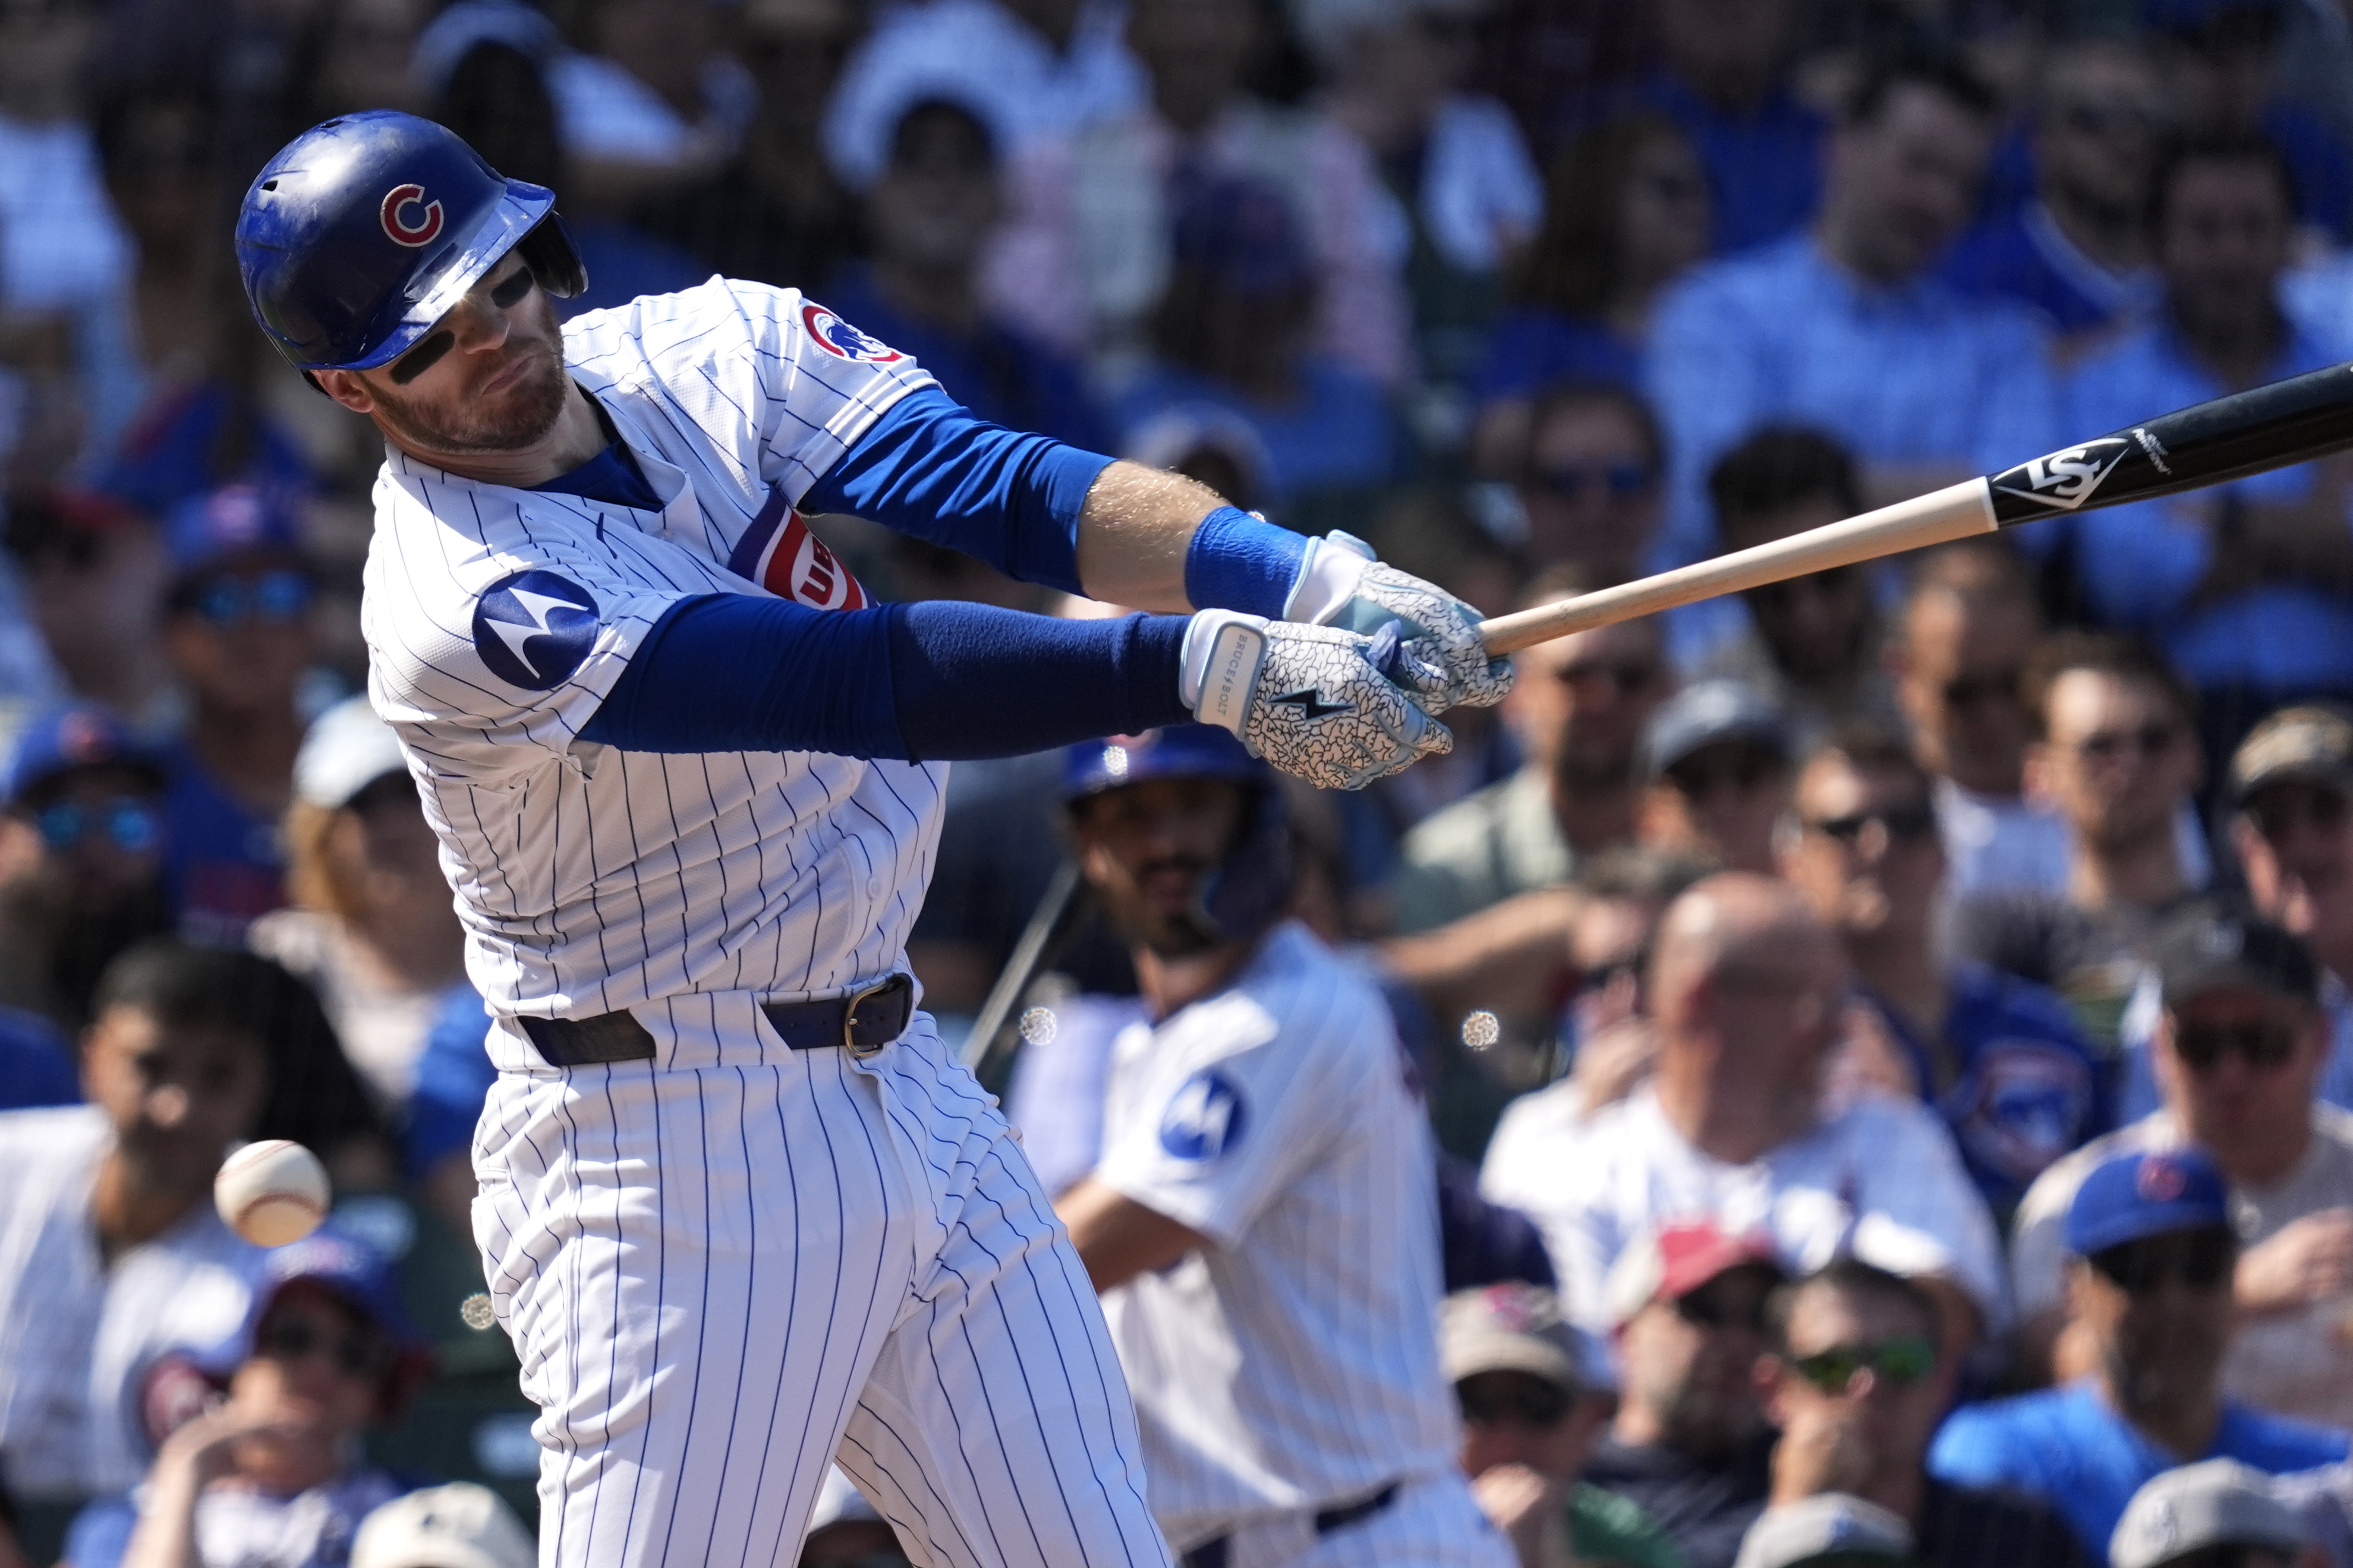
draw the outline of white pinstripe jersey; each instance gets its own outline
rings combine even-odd
[[[571,376],[596,398],[665,506],[660,513],[459,479],[392,450],[378,479],[363,612],[375,708],[394,726],[421,792],[469,935],[469,973],[497,1015],[584,1016],[692,992],[834,994],[896,967],[932,868],[946,768],[805,753],[636,754],[575,741],[653,624],[675,600],[713,593],[786,594],[821,609],[865,604],[855,580],[803,526],[795,504],[892,402],[932,381],[918,366],[794,291],[715,279],[695,289],[576,318],[564,329]]]
[[[1377,992],[1298,924],[1278,927],[1229,989],[1182,1009],[1156,1026],[1136,1023],[1114,1045],[1098,1180],[1206,1236],[1212,1245],[1104,1295],[1104,1311],[1138,1407],[1153,1512],[1179,1551],[1250,1521],[1352,1500],[1400,1478],[1445,1472],[1454,1462],[1458,1418],[1436,1354],[1435,1315],[1441,1288],[1431,1139],[1386,1007]]]

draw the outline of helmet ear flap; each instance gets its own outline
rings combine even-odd
[[[516,250],[542,289],[554,297],[571,298],[586,293],[588,283],[586,268],[578,251],[560,216],[552,210],[516,245]]]

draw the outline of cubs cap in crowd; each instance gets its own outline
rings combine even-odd
[[[1450,1384],[1490,1372],[1517,1372],[1549,1382],[1572,1394],[1615,1385],[1607,1349],[1563,1318],[1556,1292],[1541,1287],[1512,1280],[1450,1293],[1441,1303],[1439,1337],[1442,1369]]]
[[[407,770],[392,729],[375,714],[364,694],[341,700],[320,715],[306,731],[295,762],[293,784],[298,799],[330,811],[343,807],[375,782],[394,773],[407,778]]]
[[[5,778],[5,803],[14,805],[67,773],[88,768],[118,767],[137,771],[160,784],[164,774],[161,762],[115,715],[91,703],[68,703],[37,712],[18,733],[9,754]]]
[[[2170,1009],[2211,990],[2228,986],[2271,993],[2316,1008],[2320,1002],[2320,970],[2303,941],[2282,927],[2258,917],[2201,902],[2175,916],[2158,933],[2153,951],[2165,1005]]]
[[[1677,1301],[1734,1268],[1760,1268],[1780,1279],[1788,1276],[1769,1238],[1759,1232],[1728,1232],[1710,1218],[1702,1217],[1663,1224],[1630,1244],[1609,1271],[1605,1287],[1613,1323],[1622,1327],[1653,1301]]]
[[[402,1303],[397,1279],[389,1263],[379,1250],[331,1223],[300,1241],[269,1251],[254,1286],[243,1333],[209,1358],[215,1375],[225,1376],[252,1352],[256,1338],[281,1294],[300,1283],[322,1288],[372,1325],[390,1345],[395,1354],[385,1373],[380,1398],[385,1415],[397,1414],[432,1369],[433,1347],[416,1330]]]
[[[2129,1153],[2109,1160],[2094,1170],[2080,1186],[2068,1212],[2064,1234],[2069,1250],[2080,1258],[2147,1237],[2187,1230],[2231,1226],[2227,1185],[2220,1170],[2206,1154],[2193,1147]]]
[[[2313,1540],[2302,1519],[2274,1494],[2268,1477],[2242,1463],[2226,1458],[2214,1458],[2166,1471],[2150,1479],[2133,1495],[2110,1540],[2110,1568],[2154,1568],[2214,1547],[2261,1547],[2294,1555]]]
[[[301,525],[298,497],[285,488],[240,483],[226,486],[189,498],[173,508],[165,519],[165,541],[174,572],[183,579],[224,562],[248,556],[300,556]]]
[[[1066,803],[1157,777],[1211,777],[1267,785],[1275,778],[1269,765],[1250,756],[1240,740],[1220,726],[1185,722],[1146,731],[1072,744],[1065,753],[1063,796]]]
[[[1645,778],[1654,781],[1686,758],[1710,746],[1732,742],[1750,744],[1787,763],[1790,761],[1790,742],[1786,716],[1769,699],[1745,684],[1728,679],[1709,679],[1692,684],[1664,703],[1651,717],[1644,733],[1641,753]]]
[[[2323,785],[2343,794],[2353,794],[2353,721],[2332,710],[2312,706],[2286,708],[2267,717],[2250,732],[2232,759],[2228,779],[2232,800],[2242,805],[2260,790],[2275,784],[2295,782]]]
[[[532,1534],[501,1499],[483,1486],[457,1481],[406,1494],[375,1509],[366,1516],[352,1545],[347,1568],[536,1568],[537,1544]]]
[[[263,167],[243,198],[236,226],[236,251],[249,307],[271,342],[298,370],[364,369],[385,365],[414,345],[512,250],[519,250],[539,286],[551,295],[570,296],[586,289],[586,272],[546,187],[503,178],[457,134],[429,121],[395,110],[374,110],[330,119],[291,141]]]
[[[1847,1563],[1905,1563],[1913,1560],[1915,1541],[1910,1524],[1891,1510],[1860,1498],[1841,1493],[1823,1493],[1766,1510],[1743,1536],[1733,1568],[1799,1568],[1804,1564]]]

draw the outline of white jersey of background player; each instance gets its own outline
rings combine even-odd
[[[1193,1568],[1272,1568],[1276,1564],[1508,1565],[1511,1550],[1486,1522],[1457,1466],[1458,1415],[1434,1339],[1441,1281],[1432,1138],[1385,1005],[1374,987],[1297,922],[1274,923],[1292,886],[1286,829],[1273,776],[1222,731],[1193,726],[1071,749],[1071,816],[1087,880],[1131,943],[1153,1021],[1130,1026],[1113,1047],[1099,1163],[1058,1205],[1096,1285],[1138,1408],[1154,1515]]]
[[[375,111],[325,122],[282,150],[248,190],[237,228],[240,268],[258,321],[287,358],[387,438],[364,608],[374,702],[399,736],[457,893],[500,1073],[476,1138],[476,1226],[495,1304],[541,1412],[543,1562],[554,1566],[789,1561],[829,1460],[838,1458],[922,1563],[1157,1563],[1166,1551],[1144,1505],[1132,1411],[1085,1280],[993,1103],[943,1049],[902,970],[939,821],[944,758],[1012,753],[1200,713],[1286,766],[1330,784],[1360,783],[1447,743],[1424,710],[1502,694],[1468,609],[1349,549],[1273,531],[1185,481],[981,425],[907,359],[792,291],[723,281],[557,326],[547,296],[585,283],[547,190],[501,179],[448,131],[406,115]],[[846,510],[981,555],[1018,575],[1151,608],[1238,607],[1082,625],[958,604],[878,607],[801,522],[801,511]],[[1366,631],[1270,620],[1287,610]]]

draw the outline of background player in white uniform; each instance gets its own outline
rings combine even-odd
[[[1005,754],[1203,715],[1323,783],[1360,783],[1448,743],[1425,710],[1500,698],[1509,672],[1484,658],[1469,609],[1337,541],[1309,542],[1230,510],[1197,485],[977,423],[907,359],[792,291],[722,280],[556,326],[546,296],[586,282],[545,189],[501,179],[448,132],[406,115],[375,111],[323,123],[280,152],[246,195],[237,241],[255,315],[288,359],[387,437],[364,608],[374,703],[399,736],[457,891],[500,1075],[476,1139],[476,1226],[495,1302],[541,1412],[543,1563],[570,1565],[777,1563],[790,1556],[834,1455],[923,1563],[1157,1563],[1166,1551],[1145,1509],[1131,1407],[1086,1280],[993,1104],[942,1048],[901,966],[934,853],[946,757]],[[878,607],[801,521],[802,512],[855,511],[1062,588],[1191,615],[1071,624],[956,603]]]
[[[1154,1023],[1132,1025],[1113,1047],[1101,1163],[1058,1204],[1097,1288],[1139,1410],[1153,1512],[1190,1568],[1270,1568],[1275,1564],[1504,1565],[1514,1557],[1481,1513],[1456,1463],[1457,1411],[1437,1354],[1435,1316],[1441,1291],[1432,1140],[1380,995],[1296,921],[1279,921],[1291,887],[1287,832],[1272,775],[1219,730],[1187,726],[1071,749],[1068,785],[1082,869],[1131,945]]]

